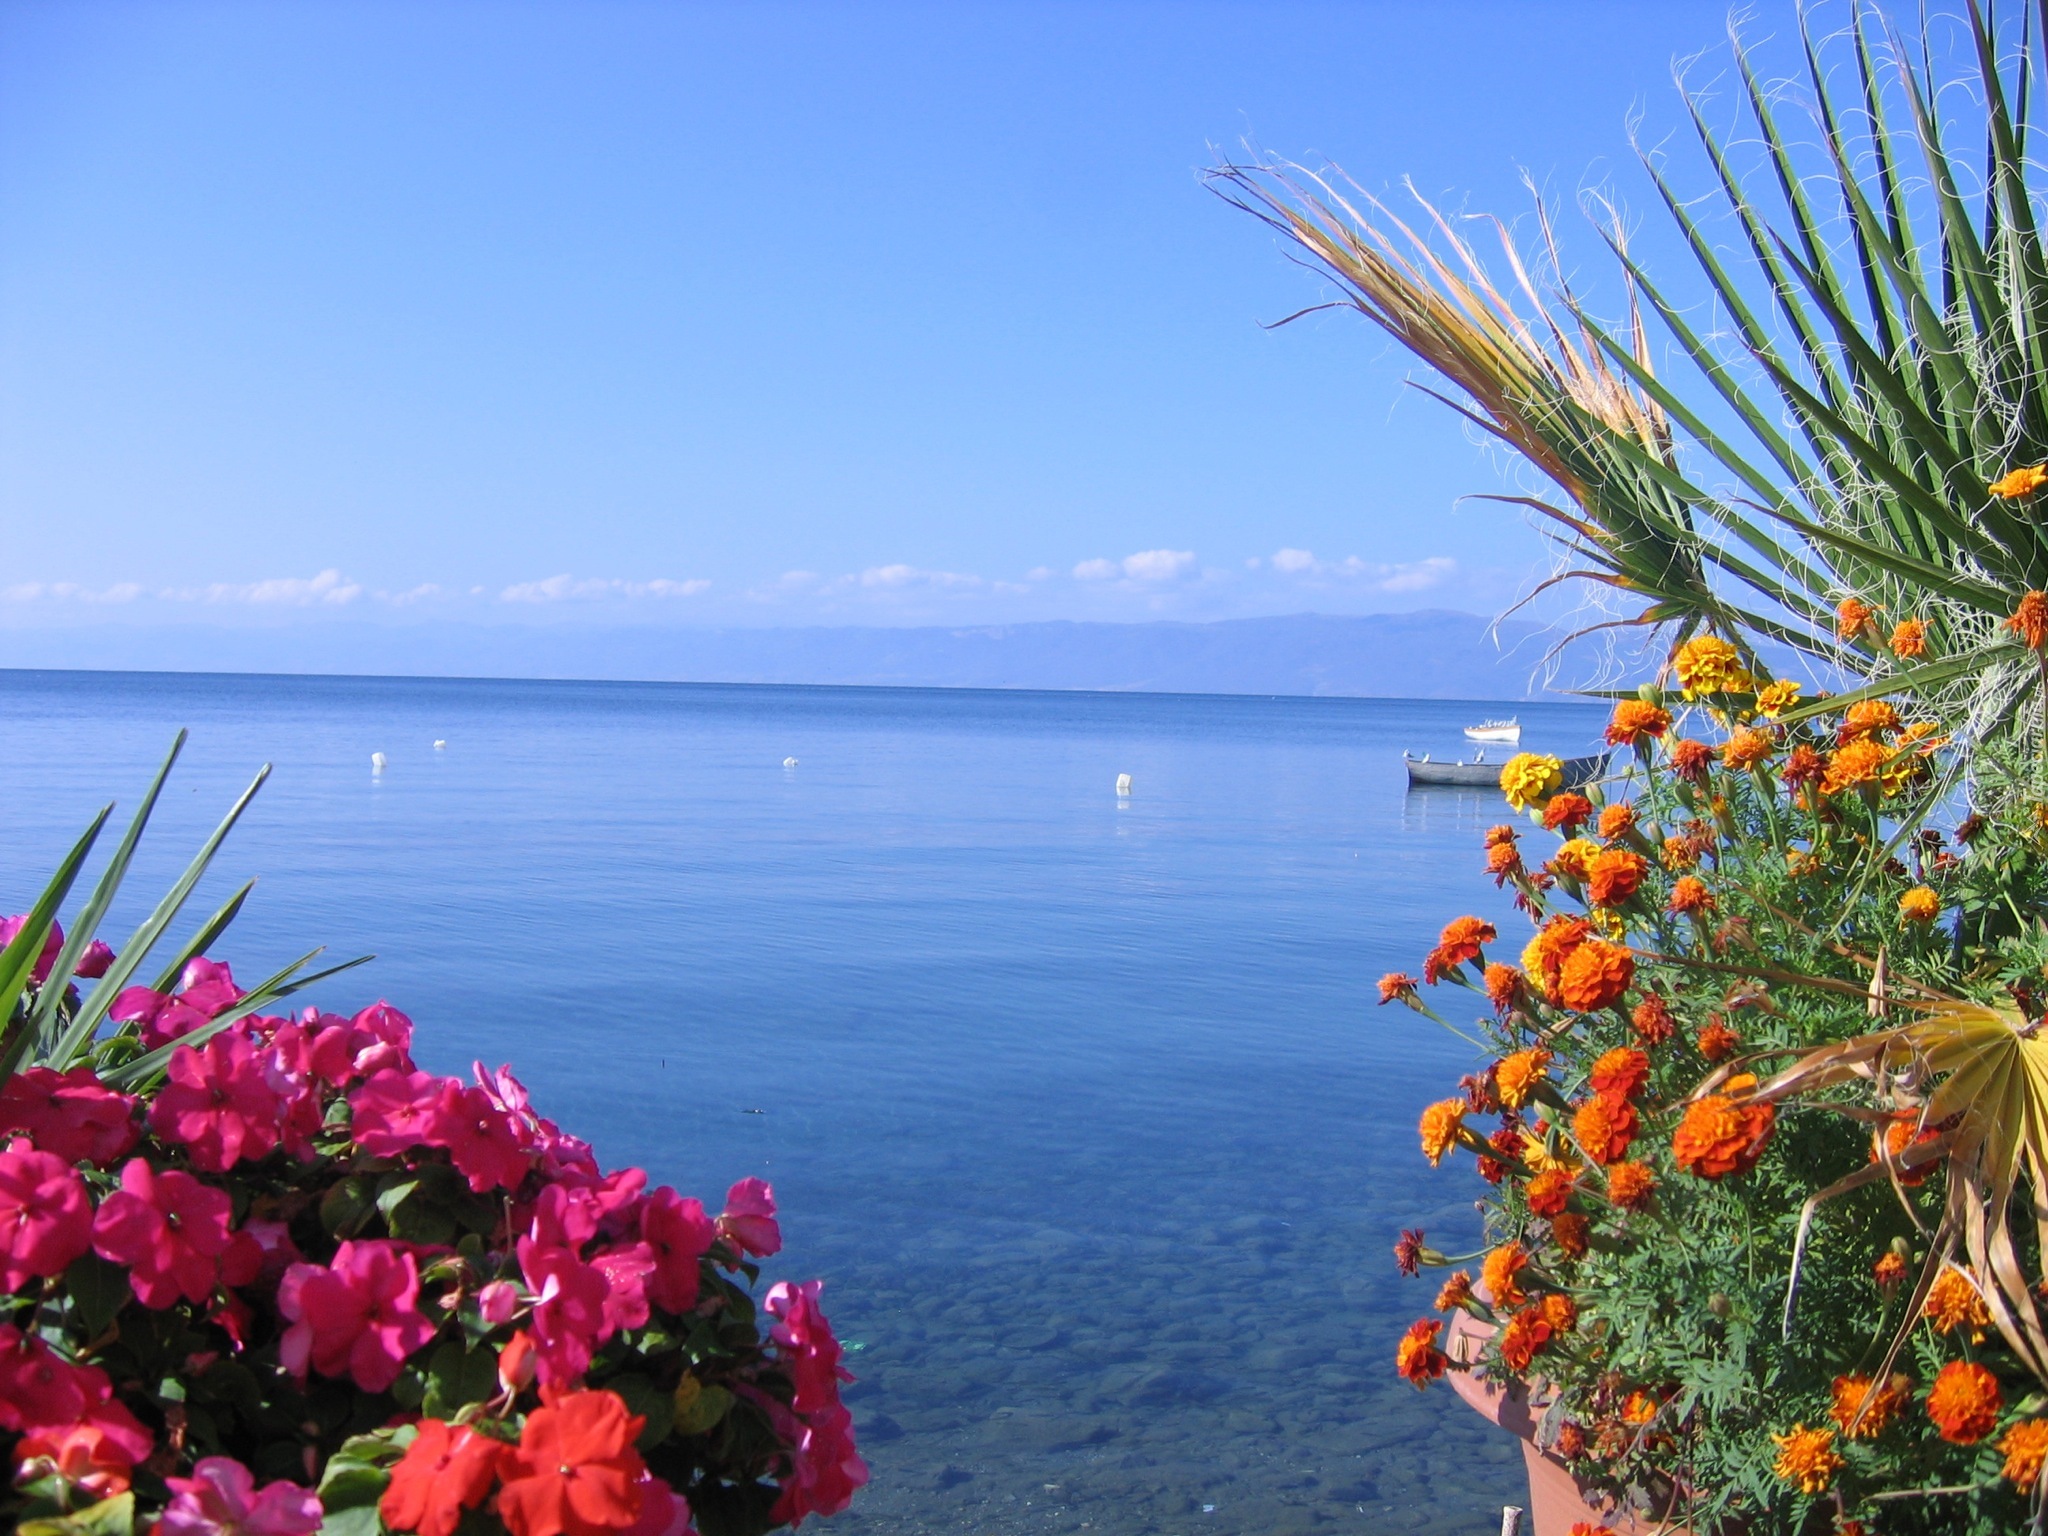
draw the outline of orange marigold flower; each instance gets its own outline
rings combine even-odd
[[[1496,1247],[1489,1252],[1482,1266],[1481,1281],[1496,1307],[1515,1308],[1524,1304],[1527,1297],[1520,1284],[1519,1276],[1529,1263],[1529,1256],[1519,1243],[1510,1242]]]
[[[1880,1289],[1888,1293],[1896,1290],[1907,1278],[1908,1268],[1905,1258],[1897,1252],[1886,1252],[1873,1263],[1873,1279]]]
[[[1530,753],[1517,753],[1503,765],[1500,776],[1500,787],[1513,808],[1519,811],[1546,800],[1562,786],[1562,761],[1554,756]]]
[[[1635,961],[1632,953],[1625,947],[1589,938],[1572,951],[1560,970],[1559,998],[1563,1006],[1581,1012],[1593,1012],[1618,1003],[1633,982]]]
[[[1503,1363],[1518,1374],[1528,1370],[1533,1359],[1549,1342],[1553,1331],[1540,1306],[1531,1306],[1512,1315],[1498,1337],[1498,1345]]]
[[[1561,975],[1565,960],[1591,933],[1591,925],[1586,919],[1567,915],[1557,915],[1548,920],[1525,947],[1522,957],[1523,971],[1552,1004],[1560,1001]]]
[[[1942,1367],[1930,1389],[1925,1408],[1943,1439],[1955,1444],[1969,1445],[1981,1441],[1993,1431],[2003,1402],[1998,1382],[1991,1372],[1978,1363],[1953,1360]]]
[[[1768,731],[1751,728],[1741,728],[1734,731],[1721,745],[1720,754],[1724,766],[1733,771],[1746,771],[1766,762],[1776,749],[1776,743]]]
[[[1593,814],[1593,806],[1587,798],[1575,792],[1565,791],[1551,797],[1543,809],[1542,824],[1547,830],[1571,832],[1591,818]]]
[[[1901,721],[1896,710],[1887,700],[1860,701],[1849,708],[1837,729],[1838,745],[1861,739],[1881,737],[1897,730]]]
[[[1439,1320],[1425,1319],[1413,1323],[1397,1346],[1396,1373],[1422,1391],[1429,1381],[1442,1377],[1448,1364],[1447,1356],[1434,1343],[1443,1326]]]
[[[1571,1173],[1561,1169],[1549,1169],[1534,1176],[1526,1185],[1525,1196],[1529,1209],[1533,1214],[1547,1218],[1563,1214],[1575,1182]]]
[[[1942,905],[1939,895],[1931,888],[1924,885],[1916,885],[1903,894],[1899,903],[1899,909],[1902,920],[1916,924],[1930,924],[1939,914]]]
[[[1518,1109],[1525,1105],[1538,1086],[1547,1080],[1549,1064],[1553,1058],[1552,1053],[1540,1046],[1513,1053],[1497,1062],[1494,1073],[1497,1092],[1502,1103],[1509,1108]]]
[[[2048,464],[2013,469],[1987,486],[1989,494],[2002,499],[2021,499],[2032,495],[2048,484]]]
[[[1810,1496],[1825,1492],[1846,1462],[1833,1448],[1834,1430],[1820,1428],[1808,1429],[1802,1424],[1796,1424],[1790,1433],[1770,1437],[1781,1448],[1773,1469],[1780,1479],[1798,1486],[1801,1492]]]
[[[1558,1456],[1568,1461],[1583,1458],[1586,1452],[1586,1442],[1583,1427],[1574,1420],[1566,1420],[1559,1427],[1553,1449]],[[1582,1530],[1589,1536],[1599,1529],[1580,1522],[1571,1536],[1581,1536]]]
[[[1398,999],[1406,1001],[1414,1000],[1419,982],[1415,977],[1402,973],[1388,973],[1378,980],[1379,1004],[1384,1005]]]
[[[1657,993],[1648,993],[1631,1012],[1631,1024],[1639,1038],[1647,1045],[1655,1046],[1667,1042],[1676,1033],[1676,1023],[1665,1000]]]
[[[1714,756],[1713,749],[1705,743],[1687,739],[1678,742],[1672,747],[1671,756],[1672,766],[1681,777],[1692,782],[1702,782]]]
[[[1672,723],[1671,713],[1660,706],[1637,699],[1628,699],[1618,703],[1605,732],[1607,744],[1614,746],[1641,746],[1648,740],[1662,736]]]
[[[1562,1293],[1552,1292],[1542,1297],[1538,1304],[1542,1316],[1556,1335],[1566,1335],[1575,1331],[1578,1319],[1578,1308],[1572,1298]]]
[[[1981,1341],[1992,1322],[1991,1314],[1979,1290],[1966,1274],[1953,1265],[1947,1265],[1930,1287],[1922,1313],[1938,1333],[1946,1335],[1960,1328],[1969,1328],[1973,1341]]]
[[[1910,1401],[1911,1382],[1904,1374],[1894,1372],[1881,1385],[1868,1375],[1850,1374],[1838,1377],[1833,1381],[1830,1413],[1845,1439],[1875,1439]]]
[[[1673,667],[1688,698],[1703,694],[1751,692],[1755,687],[1755,679],[1742,664],[1740,653],[1732,643],[1715,635],[1699,635],[1680,646],[1673,657]]]
[[[1601,850],[1585,859],[1585,878],[1588,902],[1598,906],[1617,906],[1634,896],[1648,872],[1648,862],[1638,853],[1626,847],[1614,847]]]
[[[1518,848],[1513,842],[1490,845],[1487,850],[1486,871],[1494,876],[1498,885],[1522,872],[1525,866]]]
[[[1505,844],[1512,844],[1517,841],[1519,834],[1518,829],[1511,824],[1496,824],[1488,829],[1484,837],[1484,845],[1489,848]]]
[[[1457,1145],[1468,1105],[1463,1098],[1433,1102],[1422,1111],[1419,1124],[1422,1151],[1432,1166],[1439,1165],[1444,1155]]]
[[[2036,1418],[2022,1421],[2012,1426],[1996,1445],[2005,1458],[2001,1474],[2023,1493],[2032,1493],[2048,1456],[2048,1420]]]
[[[1896,656],[1902,659],[1914,659],[1925,655],[1928,649],[1925,623],[1918,619],[1907,619],[1900,622],[1894,627],[1890,640],[1890,648]]]
[[[1498,1156],[1481,1156],[1478,1160],[1478,1172],[1490,1184],[1498,1186],[1508,1174],[1510,1165],[1505,1159],[1523,1160],[1524,1140],[1521,1132],[1512,1126],[1501,1126],[1486,1139]]]
[[[2048,644],[2048,595],[2038,590],[2030,590],[2023,595],[2014,613],[2004,622],[2005,626],[2021,638],[2028,648],[2038,651]]]
[[[1434,985],[1440,978],[1465,963],[1482,958],[1482,945],[1495,941],[1497,934],[1494,924],[1476,917],[1464,916],[1452,920],[1441,932],[1439,943],[1425,958],[1422,977],[1426,983]]]
[[[1886,1125],[1883,1134],[1883,1153],[1873,1144],[1869,1161],[1889,1160],[1892,1164],[1894,1175],[1900,1184],[1907,1187],[1916,1187],[1925,1182],[1933,1170],[1932,1162],[1922,1162],[1910,1167],[1904,1165],[1901,1160],[1911,1147],[1940,1139],[1940,1131],[1932,1127],[1922,1127],[1917,1116],[1910,1112],[1901,1112]]]
[[[1837,608],[1837,637],[1843,640],[1853,640],[1870,626],[1876,610],[1853,597],[1844,600]]]
[[[1633,805],[1625,802],[1615,802],[1603,808],[1598,821],[1597,832],[1602,840],[1613,841],[1626,837],[1636,826],[1636,815]]]
[[[1587,1251],[1590,1228],[1588,1218],[1578,1213],[1566,1212],[1551,1219],[1551,1235],[1558,1248],[1568,1257],[1575,1259],[1583,1257]]]
[[[1524,993],[1524,976],[1515,967],[1501,962],[1492,962],[1485,967],[1484,984],[1488,996],[1498,1014],[1505,1014],[1522,1000]]]
[[[1827,772],[1827,762],[1816,748],[1802,741],[1794,746],[1779,771],[1779,777],[1789,789],[1796,791],[1805,785],[1820,782]]]
[[[1691,837],[1671,834],[1664,839],[1661,846],[1660,861],[1667,870],[1690,869],[1698,864],[1701,851]]]
[[[1447,1312],[1460,1308],[1472,1299],[1473,1291],[1470,1274],[1466,1271],[1460,1270],[1453,1273],[1441,1288],[1434,1304],[1437,1310]]]
[[[1603,1166],[1614,1164],[1625,1157],[1639,1129],[1640,1122],[1636,1112],[1624,1099],[1601,1095],[1584,1102],[1575,1113],[1573,1123],[1574,1136],[1589,1160]]]
[[[1774,720],[1799,702],[1800,685],[1793,680],[1778,680],[1770,683],[1758,692],[1756,702],[1757,714]]]
[[[1673,1139],[1673,1155],[1679,1164],[1697,1176],[1712,1179],[1749,1171],[1761,1156],[1774,1130],[1775,1109],[1769,1104],[1742,1104],[1726,1094],[1710,1094],[1688,1104]]]
[[[605,1529],[631,1526],[640,1516],[642,1499],[639,1483],[646,1469],[633,1443],[646,1422],[629,1414],[622,1399],[608,1390],[564,1392],[527,1416],[518,1447],[507,1447],[503,1486],[498,1494],[498,1513],[512,1536],[543,1536],[557,1532],[588,1536]]]
[[[417,1435],[395,1467],[377,1508],[384,1524],[394,1531],[415,1532],[420,1536],[452,1536],[462,1521],[463,1512],[481,1504],[496,1484],[500,1466],[509,1446],[467,1427],[453,1426],[437,1418],[420,1421]]]
[[[1673,884],[1668,905],[1669,911],[1678,915],[1711,913],[1718,904],[1704,881],[1693,875],[1680,876]]]
[[[1660,1405],[1656,1397],[1645,1391],[1637,1390],[1630,1393],[1624,1403],[1621,1415],[1623,1422],[1632,1426],[1640,1426],[1650,1423],[1657,1415]]]
[[[1876,782],[1893,756],[1892,749],[1875,739],[1864,738],[1851,741],[1827,757],[1820,787],[1824,794],[1835,795],[1847,789]]]
[[[1732,1056],[1739,1050],[1742,1043],[1740,1035],[1717,1015],[1711,1017],[1707,1026],[1701,1030],[1696,1040],[1697,1049],[1709,1062],[1718,1063]]]
[[[1650,1068],[1649,1058],[1642,1051],[1628,1047],[1617,1047],[1604,1053],[1594,1062],[1589,1074],[1589,1081],[1595,1092],[1604,1096],[1632,1099],[1638,1095],[1647,1084]]]
[[[1608,1169],[1608,1197],[1616,1207],[1628,1210],[1642,1209],[1647,1205],[1656,1187],[1656,1182],[1652,1171],[1645,1164],[1630,1162],[1618,1162]]]

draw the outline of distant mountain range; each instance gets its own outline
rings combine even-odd
[[[1057,621],[982,627],[641,628],[437,623],[410,626],[333,621],[267,628],[90,626],[0,630],[0,664],[9,667],[560,678],[1518,700],[1585,681],[1565,675],[1544,688],[1534,675],[1558,632],[1444,609],[1368,616],[1298,615],[1213,622],[1093,623]]]

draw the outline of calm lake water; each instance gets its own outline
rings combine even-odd
[[[442,1072],[509,1060],[545,1110],[622,1162],[714,1201],[737,1176],[767,1176],[784,1210],[786,1273],[826,1277],[826,1305],[862,1380],[849,1394],[874,1482],[828,1533],[1490,1532],[1521,1487],[1519,1454],[1441,1389],[1418,1395],[1391,1373],[1396,1338],[1433,1298],[1433,1279],[1401,1280],[1388,1251],[1404,1225],[1451,1249],[1476,1236],[1470,1165],[1433,1174],[1416,1154],[1415,1113],[1471,1066],[1465,1047],[1404,1009],[1374,1006],[1379,974],[1413,968],[1450,915],[1513,915],[1481,871],[1479,832],[1506,812],[1495,795],[1405,791],[1400,751],[1457,752],[1460,726],[1509,707],[1427,702],[908,690],[0,672],[0,711],[13,742],[0,829],[0,908],[19,911],[91,812],[109,797],[132,805],[179,725],[193,736],[111,934],[118,943],[262,761],[276,769],[193,908],[193,923],[251,873],[262,883],[218,954],[251,980],[314,945],[380,957],[315,996],[344,1010],[385,995],[417,1020],[421,1061]],[[1527,747],[1585,751],[1604,715],[1595,705],[1519,705]]]

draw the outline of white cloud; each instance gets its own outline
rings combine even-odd
[[[1286,573],[1295,573],[1316,568],[1319,563],[1311,551],[1292,548],[1281,548],[1270,559],[1274,569]]]
[[[429,582],[418,585],[403,592],[393,595],[378,594],[381,599],[402,606],[426,601],[441,595],[443,590],[438,584]]]
[[[983,584],[981,577],[950,572],[923,570],[901,563],[869,568],[852,577],[842,578],[841,584],[854,583],[869,588],[948,587],[977,587]]]
[[[41,601],[77,602],[92,604],[128,603],[143,595],[141,584],[131,582],[116,583],[98,591],[69,582],[46,583],[31,581],[0,588],[0,601],[23,603]]]
[[[1438,585],[1456,569],[1456,561],[1448,557],[1431,557],[1422,561],[1390,568],[1392,572],[1379,582],[1380,589],[1389,592],[1407,592],[1424,590]]]
[[[598,578],[580,578],[564,573],[542,580],[512,584],[499,593],[500,601],[535,604],[569,601],[592,601],[614,598],[638,599],[643,598],[674,599],[694,596],[708,589],[712,583],[706,579],[676,580],[661,578],[644,581]]]
[[[1401,563],[1375,563],[1351,556],[1339,561],[1322,561],[1305,549],[1283,548],[1273,553],[1268,563],[1276,572],[1320,583],[1334,580],[1359,583],[1380,592],[1399,593],[1422,591],[1438,586],[1457,570],[1457,562],[1450,557],[1428,557],[1420,561]]]
[[[1194,552],[1155,549],[1128,555],[1121,563],[1123,574],[1131,580],[1150,582],[1162,582],[1175,580],[1192,570],[1197,560]]]
[[[1077,580],[1091,581],[1112,579],[1121,572],[1117,563],[1107,559],[1097,558],[1082,561],[1073,568],[1072,574]]]
[[[365,594],[362,585],[343,576],[339,569],[329,568],[310,578],[282,577],[247,583],[212,583],[202,587],[160,590],[156,595],[165,601],[286,607],[346,606]]]

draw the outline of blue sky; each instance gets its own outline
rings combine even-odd
[[[1672,60],[1724,41],[1726,3],[797,5],[443,4],[6,4],[0,23],[0,625],[446,618],[732,624],[957,622],[1504,607],[1542,565],[1541,544],[1513,512],[1458,497],[1502,487],[1504,469],[1442,410],[1402,387],[1408,363],[1349,315],[1260,329],[1322,293],[1259,228],[1199,187],[1198,170],[1247,136],[1277,155],[1336,162],[1374,191],[1416,183],[1469,208],[1520,213],[1524,167],[1569,206],[1579,187],[1611,181],[1662,244],[1626,135],[1633,110],[1654,139],[1679,124]],[[1595,243],[1570,215],[1565,230],[1590,267]]]

